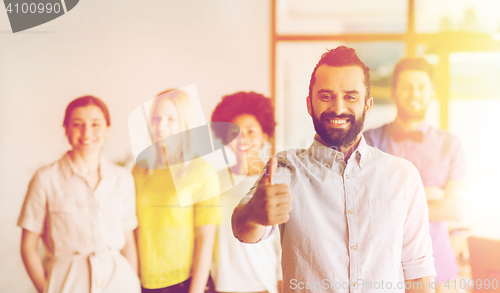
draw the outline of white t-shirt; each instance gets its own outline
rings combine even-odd
[[[256,244],[247,244],[239,242],[233,235],[231,225],[231,217],[234,209],[248,192],[259,176],[246,176],[238,175],[233,173],[234,182],[240,182],[240,183],[220,196],[221,212],[221,223],[217,230],[216,241],[214,251],[214,261],[211,273],[216,290],[220,292],[256,292],[267,291],[270,293],[277,293],[277,282],[282,279],[281,266],[281,248],[280,244],[279,233],[275,233],[272,237]],[[222,191],[226,185],[232,182],[221,182]],[[224,170],[221,172],[228,172]]]

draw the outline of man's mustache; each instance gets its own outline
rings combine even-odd
[[[322,120],[333,119],[348,119],[351,121],[355,121],[355,116],[353,115],[344,113],[339,115],[334,112],[324,112],[320,115],[320,119]]]

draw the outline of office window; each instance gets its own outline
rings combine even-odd
[[[476,0],[472,1],[466,0],[415,0],[415,29],[417,33],[459,32],[475,32],[492,33],[500,30],[500,2],[495,0]]]
[[[341,0],[313,0],[309,1],[295,0],[277,0],[277,33],[282,34],[332,34],[367,33],[404,33],[406,29],[408,5],[406,1],[396,0],[380,0],[376,1],[370,0],[345,1]]]
[[[500,52],[459,52],[450,54],[451,91],[449,125],[449,130],[460,139],[465,150],[468,166],[468,178],[471,184],[471,191],[468,196],[474,200],[475,206],[479,209],[476,218],[475,232],[483,236],[500,237],[500,216],[498,212],[500,201],[497,184],[500,177],[500,154],[498,150],[500,143],[500,92],[498,91],[500,78]]]

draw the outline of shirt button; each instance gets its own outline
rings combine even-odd
[[[349,215],[350,214],[353,214],[353,211],[352,210],[348,210]]]
[[[356,246],[351,246],[352,251],[353,250],[356,250]]]
[[[341,158],[341,154],[339,153],[337,153],[336,156],[336,158],[340,159]]]
[[[357,284],[357,282],[354,282],[353,284],[354,288]]]
[[[363,161],[361,159],[360,164],[361,165],[363,165]]]
[[[345,176],[346,179],[349,179],[349,175],[347,173]]]

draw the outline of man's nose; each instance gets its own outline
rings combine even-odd
[[[422,95],[421,90],[417,87],[412,87],[414,88],[410,91],[411,94],[411,98],[414,99],[419,99]]]
[[[339,115],[346,112],[346,105],[344,99],[340,98],[336,98],[334,99],[333,99],[330,106],[330,110],[334,112],[338,115]]]

